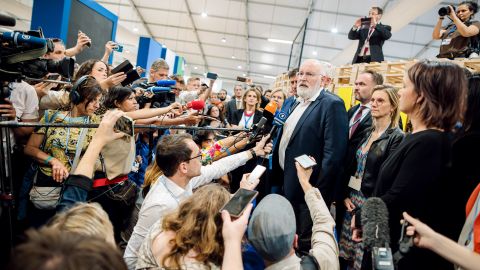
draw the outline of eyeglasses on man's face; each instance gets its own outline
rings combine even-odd
[[[320,73],[304,72],[297,72],[296,74],[298,79],[299,78],[303,78],[305,76],[307,78],[312,78],[316,76],[324,76],[324,75]]]

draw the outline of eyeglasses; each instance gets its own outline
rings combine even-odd
[[[200,157],[200,161],[202,161],[202,153],[197,154],[199,155],[190,158],[184,161],[185,162],[190,162],[188,161],[192,160],[196,159]]]
[[[324,76],[323,74],[319,73],[303,72],[298,72],[297,71],[296,76],[300,78],[304,76],[308,77],[306,78],[310,78],[320,75],[320,76]]]

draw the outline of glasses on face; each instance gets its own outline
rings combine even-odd
[[[202,161],[202,154],[200,151],[199,154],[197,156],[191,157],[191,158],[184,161],[185,162],[190,162],[188,161],[193,160],[199,158],[200,158],[200,161]]]
[[[296,74],[298,78],[300,78],[304,76],[308,78],[311,78],[317,76],[323,76],[323,75],[319,73],[305,72],[297,72]]]

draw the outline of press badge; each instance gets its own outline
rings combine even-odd
[[[360,191],[361,187],[361,179],[354,176],[351,176],[348,186],[349,187],[357,191]]]
[[[451,41],[451,39],[444,39],[441,41],[441,45],[449,45]]]

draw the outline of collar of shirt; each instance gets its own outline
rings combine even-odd
[[[175,200],[180,201],[189,196],[193,193],[192,189],[190,184],[186,184],[188,185],[184,189],[168,178],[166,176],[162,175],[159,180],[163,184],[164,184],[167,191]]]
[[[294,266],[300,266],[301,260],[301,259],[294,254],[292,254],[292,255],[276,263],[269,266],[270,267],[265,268],[265,270],[273,270],[292,269],[298,269]]]

